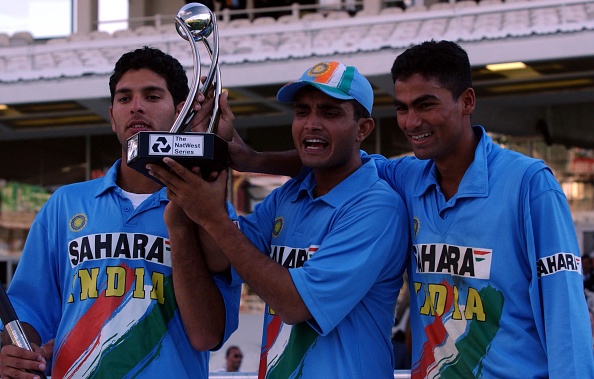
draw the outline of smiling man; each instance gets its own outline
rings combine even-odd
[[[374,129],[374,121],[370,117],[373,101],[373,87],[355,68],[336,62],[322,62],[305,71],[299,80],[289,83],[279,90],[277,97],[282,103],[294,103],[292,133],[295,146],[302,161],[311,171],[292,179],[264,199],[249,216],[239,218],[239,230],[224,214],[226,172],[221,172],[213,182],[206,181],[169,159],[170,171],[155,165],[150,167],[152,174],[167,185],[170,201],[184,209],[187,215],[211,235],[237,272],[267,304],[259,374],[260,378],[354,378],[393,378],[393,357],[390,333],[394,320],[394,307],[402,283],[408,245],[407,216],[402,199],[379,177],[373,160],[360,158],[360,144]],[[233,118],[226,99],[222,96],[223,123]]]
[[[404,199],[411,219],[408,225],[412,243],[407,276],[411,293],[410,318],[412,330],[412,378],[557,378],[594,378],[594,364],[588,311],[584,296],[579,247],[570,210],[564,194],[550,168],[541,161],[504,148],[495,143],[482,126],[472,124],[471,119],[476,103],[468,54],[452,41],[427,41],[411,47],[396,58],[391,71],[398,126],[411,144],[415,156],[390,159],[377,155],[373,156],[380,177],[386,180]],[[242,141],[238,134],[225,130],[230,119],[224,119],[218,129],[229,140],[233,167],[241,171],[296,175],[301,152],[256,152]]]
[[[411,378],[427,378],[564,378],[594,378],[594,365],[588,312],[584,298],[579,248],[567,200],[551,170],[541,161],[501,147],[493,141],[482,126],[472,125],[471,118],[476,102],[467,52],[451,41],[428,41],[410,48],[395,59],[391,72],[394,83],[394,95],[398,126],[411,144],[415,156],[391,160],[376,155],[379,173],[405,198],[408,211],[414,222],[411,229],[412,249],[408,273],[411,292],[410,319],[413,339]]]

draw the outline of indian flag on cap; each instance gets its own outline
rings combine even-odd
[[[367,109],[370,114],[373,106],[373,90],[367,79],[362,75],[358,71],[355,67],[346,65],[340,62],[326,61],[315,64],[303,73],[299,80],[288,83],[279,90],[277,94],[277,99],[284,103],[293,102],[296,92],[307,85],[313,86],[331,97],[342,100],[356,100]]]
[[[338,62],[323,62],[315,65],[306,73],[314,82],[327,85],[341,89],[346,93],[349,91],[354,74],[354,67],[350,67]]]

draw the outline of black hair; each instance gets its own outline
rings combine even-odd
[[[226,357],[229,357],[231,351],[235,349],[239,351],[241,351],[239,347],[234,345],[231,346],[230,345],[226,351]]]
[[[189,93],[188,81],[185,70],[179,61],[170,55],[158,49],[145,46],[122,55],[115,65],[114,71],[109,80],[109,85],[111,96],[111,103],[113,104],[116,85],[125,73],[130,70],[150,69],[165,79],[167,87],[173,98],[175,107],[181,102],[185,101]]]
[[[362,118],[371,118],[370,114],[366,108],[360,103],[356,100],[352,100],[354,116],[355,121],[357,121]]]
[[[434,79],[438,81],[442,87],[449,90],[452,94],[454,100],[457,100],[464,91],[472,86],[472,80],[471,69],[467,53],[456,43],[449,41],[438,41],[431,40],[409,48],[395,59],[391,71],[392,79],[394,83],[398,80],[405,80],[416,74],[420,74],[426,79]]]

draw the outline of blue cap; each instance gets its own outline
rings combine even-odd
[[[305,71],[299,80],[287,83],[278,91],[277,96],[278,101],[282,103],[288,103],[293,102],[296,92],[305,86],[310,85],[318,89],[331,97],[342,100],[357,100],[371,115],[374,97],[373,90],[368,80],[362,75],[358,71],[355,67],[346,65],[338,62],[325,61],[317,64]]]

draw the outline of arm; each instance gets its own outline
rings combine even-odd
[[[589,324],[589,316],[583,289],[583,278],[580,270],[574,265],[568,265],[566,270],[559,270],[551,274],[533,277],[530,292],[533,310],[547,353],[550,378],[581,377],[594,377],[594,361],[592,351],[592,336]],[[532,179],[530,186],[530,202],[524,212],[528,212],[530,221],[527,238],[529,242],[529,255],[536,255],[536,260],[546,264],[548,258],[573,253],[577,259],[580,253],[573,222],[566,198],[553,175],[545,170],[540,170]]]
[[[30,371],[38,371],[43,372],[46,368],[46,353],[49,360],[51,352],[47,352],[39,346],[41,342],[39,335],[35,329],[30,325],[26,323],[21,324],[34,351],[30,351],[11,344],[11,340],[5,329],[2,333],[2,348],[0,352],[0,376],[10,378],[10,377],[31,378],[37,377],[33,374],[24,372],[25,370]]]
[[[257,152],[245,143],[234,128],[235,117],[231,110],[228,100],[228,92],[223,92],[220,98],[220,117],[217,129],[217,134],[229,143],[230,166],[237,171],[246,172],[255,172],[278,175],[296,176],[301,170],[301,161],[295,149],[291,150],[279,152]],[[202,132],[206,130],[213,107],[212,93],[206,100],[192,121],[192,131],[197,132]]]
[[[168,188],[168,196],[171,202],[181,207],[190,218],[208,232],[234,268],[250,287],[272,308],[276,311],[285,323],[293,324],[310,319],[311,315],[294,285],[288,270],[260,252],[241,232],[228,217],[225,208],[225,191],[227,176],[226,172],[220,173],[215,181],[204,181],[200,175],[196,175],[171,159],[165,157],[164,161],[171,167],[170,171],[155,165],[149,165],[151,174],[164,183]]]
[[[185,328],[193,347],[201,351],[212,349],[220,344],[224,335],[225,323],[225,305],[221,293],[215,284],[207,267],[205,259],[199,247],[198,236],[192,222],[185,215],[183,211],[171,202],[166,208],[164,217],[168,229],[172,256],[172,275],[176,299]]]
[[[208,269],[213,273],[226,273],[230,268],[229,260],[221,253],[216,242],[205,230],[198,225],[194,223],[195,232],[197,235],[200,242],[200,248],[203,253]]]

